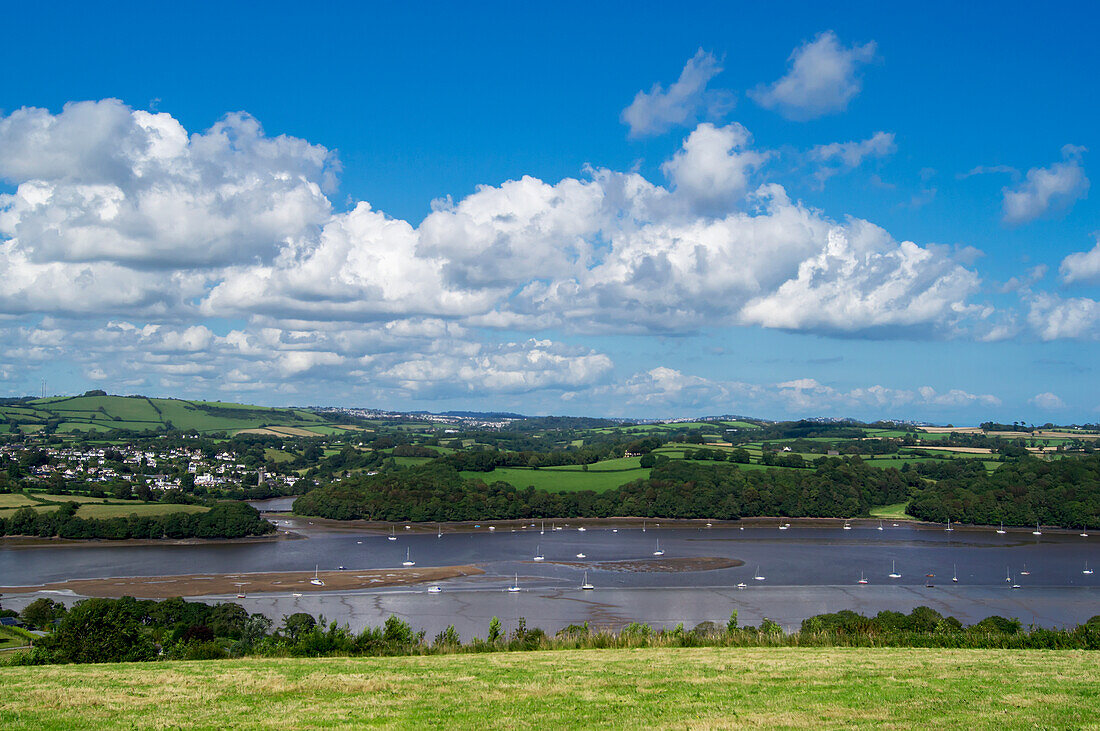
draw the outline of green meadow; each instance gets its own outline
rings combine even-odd
[[[648,478],[651,470],[641,468],[617,471],[603,471],[591,469],[587,472],[576,469],[567,470],[551,468],[532,469],[522,468],[498,468],[490,472],[462,471],[462,476],[468,479],[479,479],[489,483],[496,481],[505,481],[520,489],[530,486],[551,492],[592,490],[598,492],[609,490],[631,481]]]
[[[799,648],[647,648],[368,658],[258,659],[134,664],[0,667],[0,726],[6,729],[246,728],[251,729],[396,727],[403,728],[867,728],[871,727],[972,729],[1083,728],[1100,726],[1100,657],[1086,651]]]

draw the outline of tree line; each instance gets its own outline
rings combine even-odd
[[[815,470],[744,470],[731,463],[705,463],[676,460],[657,463],[648,479],[637,480],[603,492],[587,491],[551,492],[531,487],[520,488],[503,481],[487,483],[479,479],[466,479],[451,465],[441,461],[369,476],[359,476],[312,490],[294,501],[295,513],[342,520],[361,519],[385,521],[433,521],[630,516],[649,517],[735,519],[748,516],[781,515],[795,517],[847,517],[866,514],[871,506],[906,501],[911,490],[923,482],[916,473],[905,475],[895,469],[877,469],[856,458],[828,458],[820,461]]]
[[[58,537],[68,539],[99,539],[116,540],[131,539],[192,538],[223,539],[265,535],[275,531],[275,527],[260,516],[259,512],[246,503],[219,503],[202,513],[177,512],[154,516],[141,516],[134,514],[124,517],[96,519],[76,516],[81,504],[71,501],[60,504],[55,510],[40,512],[30,507],[19,508],[8,518],[0,518],[0,536]]]

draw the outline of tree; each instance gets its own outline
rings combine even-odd
[[[136,618],[117,600],[95,598],[80,601],[66,614],[55,632],[39,641],[39,646],[52,662],[92,663],[141,661],[154,659],[156,651],[150,638],[140,627]]]
[[[20,619],[27,625],[33,628],[43,630],[50,628],[56,620],[61,619],[67,611],[65,605],[48,598],[39,598],[27,605],[20,613]]]

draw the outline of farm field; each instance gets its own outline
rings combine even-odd
[[[1085,651],[1037,651],[809,648],[660,648],[629,650],[581,650],[380,658],[268,659],[0,668],[0,725],[8,729],[157,728],[359,728],[370,726],[414,728],[687,727],[840,728],[881,726],[896,728],[975,728],[1092,727],[1100,723],[1100,704],[1095,703],[1100,661]]]
[[[127,517],[132,514],[144,517],[164,515],[175,513],[197,513],[206,512],[209,508],[202,506],[185,504],[125,502],[105,504],[87,503],[82,505],[76,513],[77,517],[88,519],[104,519],[120,517]]]
[[[609,490],[631,481],[650,477],[650,469],[639,468],[632,470],[612,472],[591,471],[585,472],[577,470],[567,471],[543,468],[538,470],[518,468],[498,468],[490,472],[463,471],[462,476],[468,479],[479,479],[489,483],[500,480],[505,481],[520,489],[530,486],[551,492],[591,490],[598,492]]]
[[[908,515],[905,511],[908,506],[908,502],[874,507],[869,510],[870,515],[875,518],[902,520],[913,520],[912,516]]]
[[[0,418],[15,420],[26,433],[40,428],[49,420],[56,419],[61,422],[58,427],[59,433],[68,433],[125,429],[137,431],[163,429],[169,424],[181,430],[195,429],[201,432],[229,431],[270,426],[300,430],[303,437],[332,432],[325,419],[308,411],[216,402],[196,402],[173,399],[102,395],[65,398],[34,399],[17,405],[0,407]],[[323,431],[308,431],[301,427],[315,427]]]
[[[640,468],[640,457],[622,457],[624,458],[611,459],[602,461],[588,465],[588,472],[599,471],[619,471]],[[581,465],[563,465],[559,466],[540,468],[545,469],[559,471],[583,471]]]

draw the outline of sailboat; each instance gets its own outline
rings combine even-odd
[[[1022,586],[1014,581],[1013,580],[1010,587],[1012,589],[1018,589]]]
[[[578,527],[578,532],[585,532],[586,530],[587,529],[583,526]]]
[[[318,571],[319,567],[315,565],[315,576],[309,581],[313,585],[320,586],[324,586],[324,582],[319,577]]]
[[[1083,574],[1087,575],[1091,575],[1093,574],[1093,570],[1088,567],[1087,560],[1085,562],[1085,566],[1082,572]]]
[[[760,570],[760,566],[758,565],[756,572],[753,578],[758,581],[763,581],[767,578],[761,574]]]
[[[580,552],[576,554],[577,559],[578,558],[586,558],[586,554],[582,553],[584,552]]]
[[[896,571],[896,561],[892,560],[892,569],[890,575],[889,573],[889,578],[898,579],[896,578],[901,578],[902,575]]]
[[[1032,535],[1039,536],[1043,535],[1040,529],[1040,527],[1038,520],[1037,522],[1035,531],[1032,532]]]
[[[537,545],[536,550],[536,554],[533,558],[534,561],[539,562],[544,560],[544,556],[540,550],[540,546]]]
[[[861,576],[857,583],[860,584],[867,584],[869,583],[867,579],[866,579],[863,571],[861,571]]]
[[[406,567],[415,565],[415,562],[411,561],[410,550],[411,549],[407,548],[406,560],[401,564]]]
[[[427,590],[428,593],[442,593],[442,588],[438,585],[431,585]]]
[[[1006,576],[1005,581],[1009,583],[1013,582],[1012,581],[1010,570],[1007,566],[1006,568]]]
[[[843,526],[843,530],[851,530],[852,528],[850,524],[846,521]]]
[[[579,589],[586,590],[593,590],[595,586],[588,582],[587,572],[585,572],[583,581]]]
[[[663,556],[665,552],[661,549],[659,543],[659,538],[656,543],[656,549],[653,553],[654,556]]]
[[[957,565],[953,564],[953,573],[952,582],[954,583],[958,583],[957,570]]]
[[[747,584],[743,583],[745,582],[741,582],[736,585],[736,588],[740,590],[743,589],[747,588]]]
[[[643,520],[643,524],[642,531],[643,533],[646,532],[646,522],[647,521]]]
[[[515,576],[514,582],[512,586],[508,587],[507,592],[517,592],[521,591],[521,590],[518,584],[518,572]]]
[[[786,530],[789,528],[789,524],[786,524],[780,523],[779,528],[779,530]]]
[[[884,530],[884,528],[881,520],[880,520],[877,530],[882,531]]]
[[[387,537],[389,541],[396,541],[397,539],[395,533],[395,527],[391,525],[391,536]]]
[[[947,521],[947,526],[944,531],[953,531],[954,529],[951,525],[951,521],[949,517]]]
[[[1028,576],[1032,573],[1028,569],[1025,562],[1021,571],[1019,575]]]
[[[441,524],[437,524],[437,538],[441,538],[442,537]]]
[[[1002,522],[1001,520],[999,529],[995,532],[998,534],[1005,534],[1006,532],[1003,525],[1003,520]]]
[[[545,532],[545,522],[544,519],[541,523],[540,531],[540,535],[543,535]]]
[[[1086,526],[1082,526],[1082,531],[1079,535],[1081,536],[1079,537],[1088,537],[1088,532],[1087,534]]]

